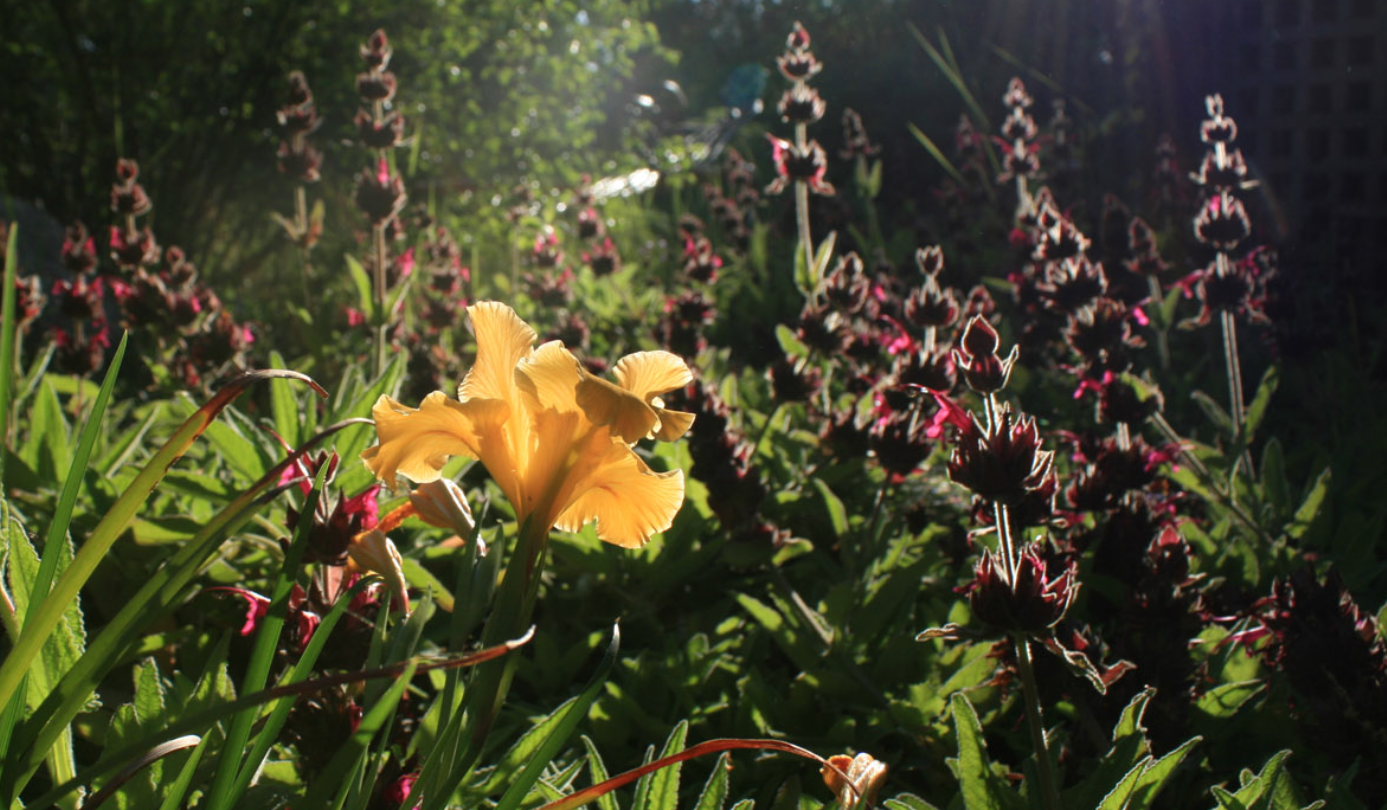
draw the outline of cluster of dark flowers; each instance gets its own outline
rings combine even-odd
[[[726,533],[735,541],[756,550],[777,549],[790,539],[790,533],[772,523],[759,513],[762,503],[770,494],[770,490],[753,463],[755,448],[733,420],[732,412],[713,386],[705,381],[697,381],[685,391],[684,409],[695,415],[694,426],[687,439],[692,462],[691,473],[708,488],[708,502]]]
[[[108,264],[103,264],[94,237],[80,221],[66,228],[60,256],[68,277],[55,281],[47,300],[52,318],[47,331],[54,348],[49,368],[61,373],[85,376],[101,370],[112,343],[112,318],[143,343],[141,355],[158,361],[147,364],[156,384],[198,389],[235,368],[244,366],[246,352],[255,339],[249,325],[237,321],[212,289],[200,279],[197,269],[177,245],[161,249],[151,228],[138,222],[154,205],[140,182],[137,162],[121,158],[109,199],[118,222],[110,227]],[[33,279],[22,281],[21,324],[37,318],[44,302]]]
[[[357,89],[364,105],[354,119],[361,145],[374,152],[375,160],[357,176],[354,200],[357,206],[366,217],[373,228],[387,229],[392,239],[403,239],[403,225],[397,216],[403,209],[408,199],[402,178],[391,170],[388,158],[388,151],[402,143],[405,121],[400,114],[389,107],[397,91],[396,75],[387,69],[393,52],[385,32],[377,29],[359,49],[366,68],[356,79]]]
[[[809,34],[799,22],[795,22],[793,29],[787,39],[785,52],[776,60],[779,71],[790,84],[776,106],[783,121],[795,126],[795,137],[792,141],[768,135],[772,145],[772,159],[777,178],[765,189],[767,194],[781,194],[790,184],[800,183],[816,194],[828,196],[834,194],[834,186],[825,179],[828,167],[826,151],[816,140],[809,140],[805,134],[807,126],[820,120],[826,111],[826,105],[808,81],[820,72],[823,66],[810,49],[811,41]]]

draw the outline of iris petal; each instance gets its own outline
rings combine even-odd
[[[442,467],[452,455],[480,457],[482,441],[478,428],[500,427],[507,415],[504,403],[485,401],[464,404],[453,401],[441,392],[435,392],[424,399],[419,409],[409,408],[388,397],[381,397],[372,409],[380,444],[363,452],[362,457],[378,479],[392,484],[397,474],[419,483],[437,480]]]
[[[685,362],[676,355],[663,351],[646,351],[625,355],[612,370],[619,385],[649,403],[653,397],[686,386],[692,382],[693,376]]]
[[[659,426],[659,418],[655,410],[640,398],[625,389],[584,372],[576,390],[576,401],[594,425],[611,427],[612,432],[628,444],[632,444],[644,438]]]
[[[587,523],[595,520],[598,537],[603,541],[627,548],[641,547],[654,534],[669,528],[684,499],[684,481],[682,471],[655,473],[627,447],[613,442],[599,457],[591,459],[577,488],[579,494],[559,516],[555,524],[560,530],[577,531]]]
[[[538,335],[508,307],[497,302],[482,302],[468,308],[477,341],[477,359],[459,387],[459,398],[464,401],[472,399],[497,399],[511,402],[515,399],[514,374],[517,364],[531,353],[531,348]]]

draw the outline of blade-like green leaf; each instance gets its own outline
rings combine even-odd
[[[980,721],[970,701],[961,693],[956,693],[950,701],[958,747],[957,774],[965,810],[1022,810],[1021,798],[1009,789],[993,771],[987,754]]]
[[[279,376],[308,379],[290,372],[260,372],[244,375],[218,392],[211,401],[183,423],[171,438],[150,461],[93,530],[76,554],[72,563],[55,584],[35,613],[31,610],[20,637],[0,667],[0,706],[8,703],[41,647],[97,567],[164,474],[221,411],[252,382]]]
[[[1142,722],[1145,710],[1155,691],[1149,688],[1136,695],[1125,709],[1113,731],[1112,745],[1095,770],[1079,784],[1065,791],[1063,805],[1070,807],[1094,807],[1107,802],[1117,794],[1125,804],[1127,796],[1135,786],[1144,767],[1138,765],[1149,760],[1149,748]]]
[[[101,424],[127,347],[129,334],[125,331],[113,356],[80,438],[76,454],[72,459],[45,541],[41,565],[33,582],[33,593],[39,596],[38,602],[48,593],[57,568],[57,560],[65,541],[72,513],[96,438],[101,432]],[[32,603],[26,615],[26,623],[33,609]]]
[[[938,810],[935,806],[917,795],[910,793],[902,793],[883,802],[883,806],[889,810]]]
[[[536,728],[546,727],[543,735],[520,771],[501,798],[495,810],[516,810],[547,765],[560,752],[580,723],[586,717],[593,702],[607,680],[616,662],[620,644],[619,626],[614,626],[610,643],[597,669],[581,693],[568,701]]]
[[[12,446],[10,431],[10,411],[14,389],[15,357],[15,348],[17,336],[17,324],[15,316],[18,257],[17,248],[18,228],[17,223],[11,222],[9,226],[2,280],[3,287],[0,291],[0,448],[8,448]],[[0,452],[0,483],[4,482],[5,456]]]
[[[911,133],[924,147],[931,156],[948,175],[961,185],[965,184],[964,178],[948,157],[929,136],[912,123],[907,123],[908,128]]]
[[[609,775],[602,757],[591,739],[584,734],[581,739],[584,743],[591,783],[596,785],[607,780]],[[595,799],[599,810],[621,810],[614,792],[607,792]]]
[[[300,427],[302,419],[295,396],[288,380],[271,380],[270,385],[271,407],[275,430],[288,447],[296,447],[300,442]],[[286,364],[282,356],[276,351],[270,351],[270,363],[277,368],[285,368]]]
[[[1193,737],[1147,767],[1133,789],[1127,804],[1127,810],[1149,810],[1155,798],[1193,747],[1201,741],[1202,737]]]
[[[6,773],[16,773],[16,786],[5,783],[7,788],[16,790],[24,784],[37,766],[32,752],[46,750],[58,732],[80,712],[100,681],[122,656],[122,652],[137,641],[140,629],[159,616],[179,598],[228,534],[236,530],[262,508],[260,500],[265,491],[276,485],[282,472],[319,443],[334,435],[343,425],[339,423],[325,429],[270,471],[257,483],[208,521],[201,532],[178,549],[165,565],[159,567],[102,630],[82,657],[29,719],[18,735],[21,760],[17,769],[11,770],[16,750],[6,764]]]
[[[649,810],[677,810],[679,785],[682,767],[682,762],[675,762],[670,766],[651,773],[642,779],[651,779],[647,792],[647,802],[640,806]],[[669,758],[684,750],[689,725],[687,720],[681,720],[671,732],[660,755],[661,759]]]
[[[694,810],[723,810],[729,790],[730,754],[724,753],[717,761],[694,806]]]
[[[1306,533],[1317,516],[1328,494],[1332,476],[1330,468],[1325,468],[1315,480],[1309,491],[1296,511],[1291,523],[1286,527],[1286,532],[1290,537],[1298,539]]]
[[[375,324],[377,315],[373,283],[369,275],[361,264],[348,253],[345,257],[350,277],[357,291],[359,308],[366,318],[366,323]]]

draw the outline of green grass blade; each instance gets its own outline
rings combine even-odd
[[[58,564],[61,545],[65,541],[73,510],[96,438],[101,433],[101,425],[128,343],[129,334],[125,331],[113,357],[80,438],[77,451],[73,458],[45,539],[40,566],[32,588],[30,605],[25,617],[25,626],[36,612],[36,607],[48,593]]]
[[[0,667],[0,704],[7,704],[46,639],[60,620],[68,604],[72,602],[166,472],[183,454],[221,411],[252,382],[277,376],[290,376],[312,382],[308,378],[289,372],[266,371],[244,375],[221,390],[202,408],[182,424],[170,439],[146,465],[90,534],[70,565],[35,612],[31,609],[22,633]]]
[[[160,806],[159,810],[179,810],[184,806],[184,802],[198,767],[209,746],[208,737],[204,736],[194,749],[173,783],[169,787],[168,792]]]
[[[962,75],[948,59],[912,24],[908,24],[908,28],[917,41],[955,89],[971,112],[981,132],[989,132],[993,129],[989,118],[969,88]]]
[[[525,767],[502,796],[496,810],[517,810],[544,769],[569,740],[580,722],[585,719],[594,700],[605,684],[616,661],[620,645],[620,627],[614,625],[611,639],[605,654],[598,667],[581,693],[569,703],[561,718],[530,757]]]
[[[271,380],[270,385],[271,407],[275,429],[283,441],[290,447],[296,447],[300,441],[300,427],[301,415],[290,383],[286,380]],[[281,368],[286,366],[283,358],[276,350],[270,353],[270,362],[274,367]]]
[[[15,368],[15,351],[17,332],[15,316],[17,267],[18,260],[17,249],[18,225],[12,222],[9,227],[3,274],[3,289],[0,293],[0,336],[0,448],[10,446],[10,410]],[[0,451],[0,483],[4,482],[4,453]]]
[[[942,168],[957,182],[961,185],[965,185],[965,180],[952,162],[926,134],[912,123],[907,123],[908,127],[913,136],[919,141]]]
[[[262,506],[259,499],[277,483],[281,472],[319,443],[333,435],[345,425],[340,423],[325,429],[273,468],[259,481],[211,519],[197,535],[182,546],[164,565],[159,568],[88,646],[87,653],[73,666],[19,731],[9,760],[20,757],[18,770],[7,760],[3,786],[8,795],[16,795],[37,767],[38,756],[51,745],[59,731],[81,711],[101,680],[122,657],[123,651],[136,642],[141,628],[160,615],[177,600],[228,535],[246,523]]]
[[[380,669],[331,674],[303,682],[285,684],[240,697],[178,719],[151,738],[103,754],[103,758],[73,779],[55,787],[25,806],[29,810],[44,810],[74,790],[116,769],[147,751],[149,745],[157,745],[187,734],[205,730],[245,709],[290,696],[309,694],[350,683],[360,683],[384,677],[397,677],[411,667],[421,671],[475,666],[505,655],[529,642],[533,635],[531,631],[524,636],[483,650],[452,659],[430,661],[421,659]]]

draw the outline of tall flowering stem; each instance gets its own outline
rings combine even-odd
[[[389,150],[401,143],[405,120],[396,112],[387,113],[387,106],[396,93],[396,77],[387,68],[393,51],[384,31],[377,29],[359,49],[367,70],[357,76],[356,85],[363,102],[370,105],[370,110],[361,109],[355,119],[361,144],[374,152],[374,165],[357,177],[356,204],[369,218],[372,228],[373,287],[377,313],[376,350],[375,364],[377,375],[384,369],[391,313],[386,312],[388,287],[387,273],[389,257],[386,240],[399,226],[398,215],[407,201],[403,180],[391,173],[388,158]]]
[[[1047,577],[1046,562],[1041,555],[1043,543],[1018,544],[1013,508],[1025,504],[1027,511],[1050,508],[1046,493],[1054,492],[1053,452],[1043,450],[1034,419],[1015,412],[997,396],[1005,388],[1019,353],[1016,347],[1005,357],[998,354],[999,335],[981,315],[970,319],[953,358],[968,386],[983,398],[986,419],[981,423],[942,393],[933,392],[941,410],[935,424],[951,424],[956,430],[956,441],[948,463],[949,477],[990,503],[998,541],[996,550],[985,550],[977,565],[969,599],[976,619],[1007,634],[1014,647],[1039,774],[1040,787],[1047,810],[1059,810],[1058,784],[1046,734],[1031,655],[1031,639],[1046,635],[1065,616],[1077,589],[1072,562],[1057,576]]]
[[[1265,283],[1265,277],[1258,279],[1252,263],[1245,269],[1235,265],[1230,255],[1250,233],[1250,221],[1244,206],[1234,192],[1256,186],[1256,181],[1248,180],[1245,161],[1240,150],[1234,146],[1238,128],[1232,118],[1224,114],[1224,101],[1217,93],[1205,99],[1208,118],[1201,124],[1201,138],[1209,147],[1198,171],[1192,174],[1192,180],[1204,189],[1206,195],[1193,224],[1196,238],[1214,251],[1214,265],[1199,272],[1197,291],[1204,307],[1199,320],[1207,322],[1211,310],[1218,310],[1229,395],[1229,410],[1235,434],[1241,434],[1245,415],[1244,395],[1237,340],[1235,312],[1242,311],[1255,318],[1261,313],[1253,294],[1258,283]],[[1251,473],[1250,456],[1245,452],[1240,460]]]
[[[1002,101],[1009,111],[1001,126],[1001,135],[994,139],[1003,153],[1002,170],[996,179],[999,184],[1013,182],[1016,190],[1018,219],[1034,209],[1034,202],[1029,191],[1029,180],[1039,175],[1039,143],[1037,139],[1038,127],[1028,111],[1034,102],[1020,77],[1012,77]]]
[[[274,215],[289,237],[300,249],[303,268],[302,282],[305,305],[311,305],[310,279],[312,274],[311,251],[320,236],[322,221],[321,206],[311,214],[307,202],[306,185],[320,180],[321,155],[307,138],[321,125],[309,84],[301,71],[293,71],[288,75],[289,89],[285,105],[277,112],[277,119],[283,135],[277,154],[279,170],[294,181],[294,218],[290,220],[278,215]]]
[[[808,85],[808,80],[822,70],[822,66],[810,49],[810,36],[801,23],[796,22],[787,40],[785,52],[776,60],[780,73],[791,83],[776,107],[783,121],[794,125],[794,142],[789,142],[770,135],[777,178],[767,189],[767,193],[778,194],[791,182],[794,186],[799,241],[806,266],[811,273],[814,268],[814,251],[809,214],[809,192],[827,196],[835,193],[834,187],[825,180],[827,157],[822,145],[808,138],[807,125],[822,119],[826,106],[816,90]],[[811,283],[816,287],[820,279],[814,278]]]

